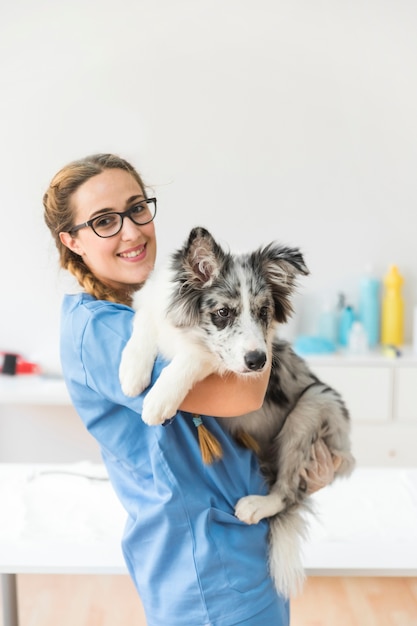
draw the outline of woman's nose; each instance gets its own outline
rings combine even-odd
[[[125,240],[129,240],[137,237],[140,226],[134,223],[128,216],[124,217],[121,232],[121,237]]]

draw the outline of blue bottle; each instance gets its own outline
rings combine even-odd
[[[380,314],[381,310],[380,293],[380,281],[369,272],[360,280],[359,306],[358,317],[364,328],[368,339],[368,344],[370,348],[374,348],[379,343],[380,333]]]
[[[354,311],[352,306],[346,305],[341,312],[340,316],[339,327],[339,344],[344,347],[348,346],[349,339],[349,335],[353,324],[355,320],[355,316]]]

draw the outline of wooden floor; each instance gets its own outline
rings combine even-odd
[[[407,578],[361,578],[309,578],[301,596],[292,602],[292,615],[291,626],[417,626],[417,579]]]
[[[143,611],[130,579],[125,576],[18,575],[18,591],[20,626],[146,626]],[[291,603],[292,617],[290,626],[417,626],[417,579],[395,578],[326,578],[312,577],[307,581],[302,595]]]

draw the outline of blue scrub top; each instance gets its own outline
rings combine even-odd
[[[63,303],[61,333],[61,356],[64,375],[72,401],[86,427],[98,442],[113,486],[128,515],[122,545],[127,566],[141,598],[149,626],[231,626],[258,614],[272,604],[281,618],[272,626],[284,626],[287,622],[288,604],[278,597],[268,572],[268,525],[265,520],[256,525],[245,525],[234,516],[234,505],[240,497],[253,493],[267,493],[254,453],[237,445],[222,428],[216,418],[204,417],[204,424],[220,440],[224,457],[210,466],[202,462],[196,428],[189,413],[180,412],[169,426],[148,426],[140,419],[144,394],[134,398],[125,397],[120,387],[118,369],[122,350],[131,333],[134,313],[128,306],[97,300],[86,294],[65,296]],[[158,357],[154,367],[153,382],[166,363]]]

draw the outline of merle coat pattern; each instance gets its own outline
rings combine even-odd
[[[273,243],[247,254],[235,255],[223,250],[208,231],[200,227],[192,230],[184,246],[173,254],[169,263],[153,273],[135,297],[135,314],[132,335],[124,350],[120,367],[120,379],[124,393],[132,397],[148,387],[155,358],[159,352],[170,361],[144,399],[142,418],[149,425],[160,424],[172,417],[193,385],[213,372],[221,374],[231,371],[243,377],[257,375],[271,364],[271,373],[264,403],[260,409],[246,415],[222,420],[225,429],[238,437],[243,432],[251,435],[258,445],[258,456],[270,488],[267,496],[248,495],[238,501],[235,512],[238,518],[247,523],[255,523],[266,517],[270,518],[270,569],[278,591],[288,597],[300,589],[304,575],[299,544],[306,527],[304,512],[309,509],[308,498],[300,472],[309,465],[311,444],[322,437],[331,453],[342,459],[336,475],[348,475],[353,469],[354,461],[350,451],[348,412],[339,394],[316,377],[301,358],[295,354],[288,343],[276,337],[277,326],[287,320],[292,311],[291,298],[298,275],[309,274],[300,250]]]

